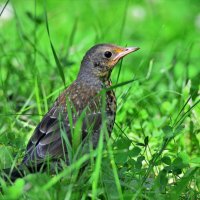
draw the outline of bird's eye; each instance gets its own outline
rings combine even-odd
[[[110,58],[112,55],[113,54],[109,51],[106,51],[104,54],[104,55],[106,58]]]

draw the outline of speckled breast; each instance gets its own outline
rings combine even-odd
[[[116,99],[114,91],[111,90],[106,93],[107,97],[106,95],[106,101],[107,105],[106,106],[107,122],[107,127],[109,135],[111,134],[114,124],[115,120],[117,106]],[[108,82],[107,86],[111,86],[111,81],[109,81],[109,84]]]

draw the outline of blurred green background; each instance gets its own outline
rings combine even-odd
[[[76,78],[82,57],[89,48],[98,43],[111,43],[123,46],[139,46],[140,50],[124,59],[120,69],[120,63],[114,70],[111,77],[114,84],[130,80],[134,78],[137,80],[132,83],[116,89],[118,108],[116,123],[112,136],[114,138],[113,147],[115,149],[128,151],[137,147],[138,152],[133,159],[128,153],[117,153],[115,158],[124,199],[131,199],[135,188],[137,188],[148,167],[153,154],[160,148],[169,128],[180,119],[181,128],[163,152],[158,161],[158,171],[153,178],[151,190],[143,188],[138,194],[140,198],[162,198],[173,186],[167,183],[179,181],[178,175],[184,176],[193,167],[200,165],[200,107],[199,103],[200,95],[200,0],[112,0],[108,1],[104,0],[62,0],[58,1],[52,0],[45,1],[33,0],[11,0],[7,5],[0,17],[0,151],[0,167],[4,168],[12,165],[15,156],[20,160],[28,140],[40,119],[48,110],[64,87],[52,51],[49,40],[51,40],[61,64],[68,85]],[[179,174],[173,173],[166,177],[163,190],[154,178],[166,167],[166,161],[163,157],[171,160],[168,166],[179,170]],[[200,185],[199,176],[191,179],[192,185],[184,185],[189,189],[185,191],[184,196],[197,197]],[[105,198],[112,199],[109,195],[110,191],[106,191],[105,186],[99,183],[99,195],[105,194]],[[45,18],[47,14],[50,36],[48,36]],[[0,13],[7,1],[0,0]],[[19,189],[19,196],[27,194]],[[32,191],[39,190],[36,185]],[[185,165],[180,165],[180,158]],[[61,196],[66,194],[62,189]],[[84,193],[87,197],[89,189]],[[70,191],[74,191],[73,186]]]

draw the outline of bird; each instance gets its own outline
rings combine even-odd
[[[79,118],[82,117],[82,123],[78,133],[82,141],[86,140],[87,137],[92,144],[93,148],[97,147],[98,142],[102,126],[102,115],[105,114],[106,125],[108,134],[110,136],[114,125],[116,113],[117,105],[116,97],[114,91],[112,90],[111,73],[116,64],[125,56],[140,49],[137,47],[123,47],[111,44],[97,44],[89,49],[86,53],[81,62],[80,69],[78,74],[76,80],[63,91],[55,101],[53,105],[45,115],[35,129],[27,145],[24,157],[20,165],[11,169],[4,170],[4,172],[10,176],[10,180],[15,181],[17,178],[25,176],[22,169],[25,167],[31,172],[37,171],[45,162],[46,158],[57,162],[61,159],[67,156],[67,147],[63,143],[62,134],[64,133],[70,144],[72,144],[72,135]],[[103,105],[102,96],[98,94],[107,89],[105,93],[105,112],[102,108]]]

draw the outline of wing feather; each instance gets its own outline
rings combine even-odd
[[[61,129],[66,133],[69,140],[71,143],[71,135],[69,123],[68,114],[66,110],[66,96],[67,96],[75,108],[75,109],[79,111],[78,114],[73,112],[73,123],[75,124],[82,111],[87,107],[88,107],[87,111],[82,124],[82,139],[86,138],[88,131],[92,126],[92,133],[95,133],[92,139],[97,140],[98,135],[101,125],[101,109],[99,103],[100,102],[99,98],[96,98],[97,91],[89,90],[85,87],[81,89],[80,85],[74,84],[69,87],[56,101],[53,106],[50,110],[44,117],[40,123],[36,128],[33,135],[30,140],[27,146],[27,150],[23,162],[27,165],[33,162],[39,164],[44,162],[45,157],[49,156],[53,158],[57,158],[64,155],[63,149],[65,149],[62,144]],[[80,98],[80,96],[84,96],[84,98]],[[80,93],[81,90],[83,94]]]

